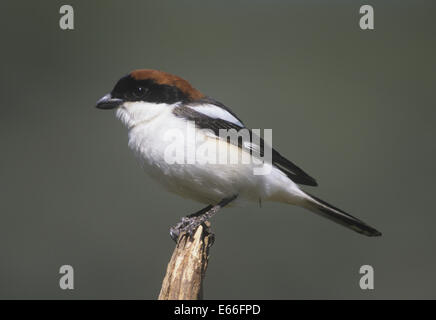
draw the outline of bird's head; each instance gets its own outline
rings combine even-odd
[[[143,120],[142,118],[149,116],[158,105],[161,108],[167,105],[173,105],[179,103],[185,103],[197,100],[205,97],[201,92],[191,86],[189,82],[177,76],[161,71],[149,69],[139,69],[133,71],[119,80],[114,87],[111,92],[107,94],[97,101],[96,107],[100,109],[117,109],[117,115],[129,126],[135,122]]]

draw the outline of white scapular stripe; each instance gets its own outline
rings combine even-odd
[[[242,127],[244,127],[244,125],[234,116],[231,113],[224,109],[218,106],[210,104],[201,104],[203,105],[188,106],[188,107],[209,117],[216,119],[221,119],[238,125]]]

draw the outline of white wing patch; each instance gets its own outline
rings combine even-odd
[[[211,118],[217,119],[221,119],[235,124],[239,126],[244,127],[244,125],[234,116],[231,113],[224,109],[218,106],[211,104],[200,104],[202,105],[188,106],[190,105],[186,106]]]

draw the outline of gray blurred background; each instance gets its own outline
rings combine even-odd
[[[182,76],[200,90],[230,106],[252,128],[272,128],[274,147],[317,179],[320,186],[309,191],[363,219],[383,232],[382,238],[366,238],[299,208],[273,203],[223,210],[212,220],[216,236],[205,284],[205,298],[211,299],[412,298],[436,298],[435,211],[435,134],[436,26],[434,1],[263,1],[4,1],[0,4],[1,31],[0,188],[0,298],[113,299],[156,299],[174,245],[167,231],[182,216],[200,209],[201,205],[167,193],[145,175],[127,146],[127,131],[112,113],[94,109],[95,101],[110,90],[119,78],[135,68],[155,68]],[[362,31],[358,26],[360,5],[371,4],[375,10],[375,31]],[[375,268],[375,291],[362,291],[359,286],[359,267],[367,263]],[[71,264],[75,271],[75,290],[63,291],[58,287],[60,265]],[[69,4],[75,8],[75,31],[59,30],[60,5]]]

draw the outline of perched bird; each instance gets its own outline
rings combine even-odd
[[[116,115],[128,129],[128,144],[140,160],[145,171],[164,186],[169,191],[208,205],[203,209],[182,219],[169,233],[175,241],[182,232],[192,233],[196,227],[207,220],[221,208],[235,201],[275,201],[300,206],[364,235],[369,236],[381,236],[380,232],[358,219],[316,197],[301,189],[299,185],[317,186],[317,181],[274,149],[270,147],[271,159],[265,162],[269,169],[267,174],[254,174],[255,163],[228,162],[199,161],[204,159],[187,159],[190,154],[182,152],[181,161],[168,160],[168,156],[173,150],[184,151],[190,148],[195,149],[201,145],[203,149],[212,150],[219,154],[225,151],[235,155],[261,156],[267,144],[261,139],[256,143],[251,130],[245,127],[241,119],[225,105],[203,94],[184,79],[165,72],[148,69],[142,69],[133,71],[120,79],[110,93],[98,100],[96,107],[100,109],[116,109]],[[219,134],[224,130],[246,130],[249,134],[250,141],[230,141]],[[183,139],[174,139],[174,132],[186,132],[189,123],[193,123],[194,137],[185,134]]]

